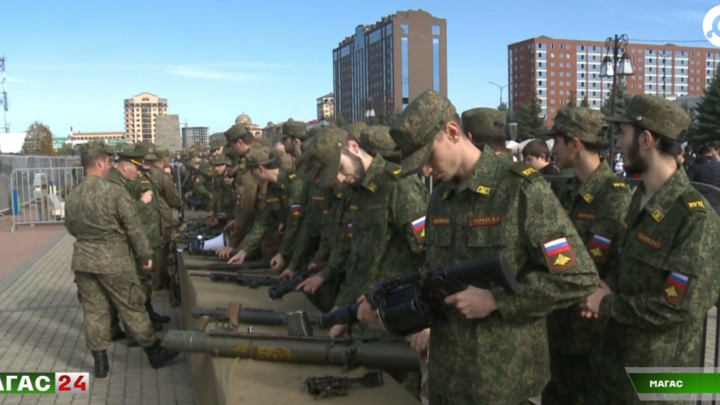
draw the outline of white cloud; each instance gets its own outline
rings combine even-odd
[[[263,77],[262,75],[253,73],[241,72],[221,71],[204,69],[189,67],[174,67],[167,70],[167,73],[178,76],[203,79],[246,82],[258,80]]]
[[[27,81],[23,79],[18,78],[9,76],[6,77],[7,82],[12,83],[26,83]]]

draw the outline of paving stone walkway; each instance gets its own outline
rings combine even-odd
[[[92,374],[93,358],[86,348],[83,328],[83,311],[77,299],[70,264],[74,239],[62,231],[0,282],[0,372],[88,372]],[[197,405],[196,395],[193,391],[190,370],[182,354],[170,366],[157,370],[151,368],[141,347],[128,348],[124,341],[112,344],[107,350],[111,368],[108,378],[96,381],[91,375],[91,394],[29,395],[0,395],[0,404],[18,404],[149,405]],[[173,318],[168,328],[177,329],[182,316],[180,308],[170,308],[166,298],[153,298],[155,310]]]

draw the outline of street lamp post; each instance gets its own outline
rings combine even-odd
[[[633,70],[630,58],[627,54],[626,49],[629,41],[627,35],[623,34],[607,38],[605,42],[606,54],[601,67],[600,73],[600,77],[607,78],[612,77],[613,80],[611,92],[611,115],[616,114],[616,105],[615,101],[618,76],[626,76],[633,75]],[[609,139],[610,141],[610,164],[614,169],[615,159],[614,124],[611,122]],[[612,58],[608,55],[612,50]],[[618,57],[621,50],[623,55]]]
[[[507,86],[508,85],[501,86],[493,82],[487,82],[499,88],[500,92],[500,105],[502,105],[503,99],[503,91]]]

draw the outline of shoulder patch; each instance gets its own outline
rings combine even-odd
[[[287,178],[291,180],[296,178],[296,174],[295,173],[291,173],[287,176],[289,177]]]
[[[522,162],[515,162],[508,168],[511,172],[529,181],[532,181],[538,178],[542,178],[542,174],[530,166]]]
[[[385,169],[387,172],[396,177],[400,175],[402,171],[402,170],[401,166],[391,162],[386,162]]]
[[[689,211],[694,212],[706,212],[707,205],[704,200],[700,192],[693,188],[692,190],[689,190],[682,195],[681,197],[683,204]]]

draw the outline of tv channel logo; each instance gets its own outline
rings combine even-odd
[[[703,23],[703,31],[708,41],[717,47],[720,47],[720,5],[713,8],[705,15]]]

